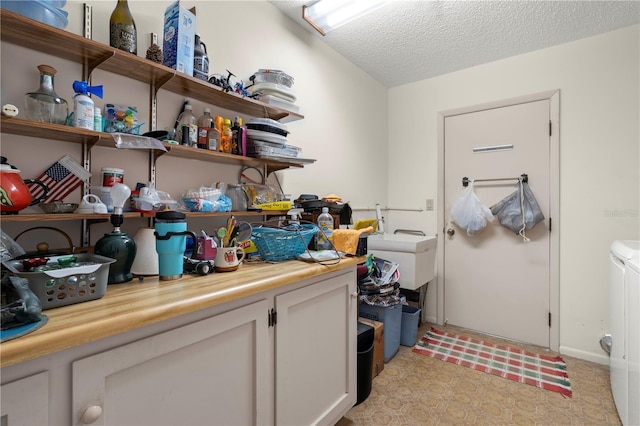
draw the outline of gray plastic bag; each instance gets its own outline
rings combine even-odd
[[[500,224],[510,229],[515,233],[522,236],[525,241],[529,241],[525,234],[525,230],[530,230],[538,223],[544,220],[544,216],[528,184],[519,179],[519,188],[514,192],[499,202],[490,207],[491,212],[498,217]]]

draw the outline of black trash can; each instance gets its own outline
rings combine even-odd
[[[357,400],[355,406],[364,401],[369,395],[371,391],[372,381],[373,348],[374,346],[374,327],[358,322],[357,341]]]

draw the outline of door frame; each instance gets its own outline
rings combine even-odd
[[[549,340],[549,350],[558,351],[559,347],[559,289],[559,234],[560,226],[559,203],[560,197],[559,174],[560,170],[559,123],[560,116],[559,105],[560,89],[526,95],[438,112],[438,165],[437,228],[443,231],[438,234],[437,255],[437,300],[436,313],[437,323],[442,325],[444,321],[444,282],[445,278],[444,261],[444,252],[446,216],[444,201],[445,185],[444,155],[445,141],[444,126],[446,117],[544,100],[549,100],[550,106],[551,134],[550,139],[549,213],[549,217],[552,221],[552,229],[549,242],[550,246],[549,254],[550,258],[549,297],[551,320]]]

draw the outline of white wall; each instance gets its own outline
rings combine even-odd
[[[437,113],[441,111],[560,88],[560,220],[554,222],[560,235],[560,348],[563,353],[608,364],[608,358],[599,345],[599,339],[608,329],[608,249],[612,241],[618,239],[640,239],[639,209],[640,205],[639,64],[639,26],[624,29],[390,89],[389,96],[389,147],[389,205],[424,205],[426,197],[437,199]],[[394,227],[420,229],[430,234],[443,232],[436,229],[438,205],[434,212],[414,213],[390,212],[389,219]],[[436,285],[429,285],[427,316],[436,318]]]

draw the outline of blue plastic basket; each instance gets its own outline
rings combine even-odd
[[[315,225],[311,224],[304,224],[300,225],[290,225],[282,227],[254,226],[252,233],[252,239],[255,244],[258,251],[263,260],[275,262],[282,261],[294,258],[305,252],[310,241],[317,232],[319,228]]]

